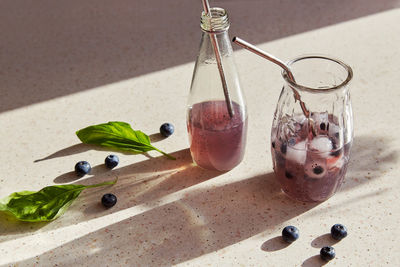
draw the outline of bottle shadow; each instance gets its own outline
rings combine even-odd
[[[113,186],[108,186],[90,189],[82,192],[80,196],[62,217],[54,221],[47,223],[29,223],[17,221],[6,214],[0,213],[0,235],[2,238],[0,242],[15,238],[36,231],[47,231],[86,221],[141,204],[153,201],[164,196],[194,185],[205,181],[221,174],[221,172],[206,170],[196,166],[192,161],[189,149],[184,149],[171,154],[177,160],[170,160],[163,156],[152,158],[127,166],[121,168],[117,168],[111,171],[102,165],[95,166],[92,170],[93,175],[86,178],[79,177],[73,172],[67,173],[55,178],[54,182],[59,183],[72,182],[85,185],[99,183],[112,180],[118,177],[118,182]],[[105,209],[103,206],[99,205],[102,195],[110,191],[115,193],[118,198],[118,204],[111,209]]]
[[[316,203],[306,203],[296,202],[287,198],[280,190],[273,173],[269,173],[242,179],[232,183],[215,186],[210,186],[185,193],[181,198],[166,204],[152,207],[148,210],[100,229],[62,245],[40,255],[40,261],[47,262],[54,254],[72,255],[63,258],[60,264],[68,265],[75,261],[79,251],[87,250],[89,242],[93,248],[85,254],[85,261],[95,264],[101,264],[100,260],[106,256],[111,258],[118,257],[119,262],[134,262],[138,265],[149,266],[167,266],[177,264],[226,247],[256,235],[268,229],[272,229],[284,222],[316,206]],[[276,237],[262,245],[267,251],[277,250],[284,247]],[[99,212],[94,205],[86,211],[85,216]],[[119,195],[127,193],[122,186],[114,190]],[[20,263],[27,264],[34,262],[36,258],[32,258]],[[152,190],[151,194],[159,195],[160,191]],[[149,197],[142,197],[141,201],[147,201]],[[189,178],[186,172],[185,177]],[[162,188],[169,188],[164,185]]]

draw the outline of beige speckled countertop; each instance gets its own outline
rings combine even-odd
[[[161,69],[153,69],[144,63],[145,71],[129,77],[114,75],[115,80],[106,82],[100,74],[114,71],[96,69],[96,62],[110,60],[95,53],[82,56],[80,60],[92,62],[94,70],[74,68],[69,58],[79,59],[65,42],[65,55],[54,61],[41,60],[36,73],[24,72],[24,61],[17,52],[0,42],[0,52],[15,51],[11,54],[0,54],[1,95],[0,132],[0,197],[15,191],[39,189],[47,185],[70,183],[95,183],[119,177],[118,183],[113,187],[90,189],[84,192],[63,216],[51,223],[20,223],[0,214],[0,265],[31,266],[269,266],[320,266],[324,263],[317,256],[322,245],[334,245],[338,256],[326,266],[400,266],[400,185],[399,172],[400,140],[396,134],[400,129],[400,45],[400,8],[339,22],[331,21],[332,26],[320,25],[318,29],[300,29],[298,34],[286,28],[289,36],[257,44],[262,48],[286,59],[302,54],[315,52],[333,55],[353,66],[354,78],[351,87],[354,115],[355,138],[349,170],[342,188],[334,197],[320,204],[309,204],[291,201],[281,192],[273,174],[269,145],[272,117],[282,84],[279,69],[243,49],[235,53],[242,84],[247,96],[249,115],[249,134],[245,157],[242,163],[231,171],[223,174],[206,171],[193,166],[189,153],[185,121],[186,100],[194,62],[175,62],[170,66],[165,66],[166,58],[160,58]],[[175,124],[176,132],[167,139],[156,142],[156,146],[176,156],[178,160],[172,161],[150,151],[149,156],[116,153],[122,162],[115,170],[107,171],[102,164],[108,151],[80,144],[74,133],[78,128],[112,120],[124,121],[149,134],[156,134],[160,125],[167,121]],[[283,227],[290,224],[298,226],[301,238],[289,246],[284,246],[279,237]],[[336,244],[328,236],[331,225],[339,222],[349,228],[349,236]],[[88,160],[94,168],[91,175],[77,179],[72,170],[78,160]],[[118,205],[106,210],[100,204],[100,198],[107,191],[118,196]],[[245,21],[241,21],[242,33],[232,26],[232,31],[251,42],[254,32],[244,30]],[[68,75],[74,78],[73,89],[64,94],[57,91],[67,87]],[[123,63],[115,68],[115,72],[126,68],[122,51],[116,58]],[[22,64],[18,68],[6,67],[13,57]],[[106,46],[122,46],[117,40],[105,39]],[[196,27],[191,33],[197,41],[201,32]],[[41,40],[34,40],[32,49],[39,49]],[[52,74],[52,79],[46,80],[46,71]],[[191,46],[197,48],[197,44],[184,39]],[[20,85],[28,87],[25,95]]]

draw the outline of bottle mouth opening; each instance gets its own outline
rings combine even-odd
[[[214,7],[210,8],[210,14],[205,14],[204,10],[201,15],[201,23],[200,25],[202,30],[207,32],[216,33],[222,32],[228,30],[230,24],[228,15],[225,9],[217,7]]]
[[[320,93],[327,92],[331,92],[345,87],[351,80],[353,76],[353,72],[350,66],[338,59],[329,56],[321,55],[304,55],[291,60],[287,63],[294,77],[295,81],[292,81],[285,70],[282,71],[282,75],[285,81],[292,87],[301,91],[316,92]]]

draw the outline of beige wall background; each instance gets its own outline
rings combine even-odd
[[[98,0],[0,0],[0,112],[10,110],[31,104],[141,75],[196,60],[195,59],[200,38],[199,18],[202,7],[200,0],[122,0],[118,1]],[[230,31],[231,36],[238,35],[247,40],[256,44],[315,29],[383,11],[399,7],[400,0],[305,0],[301,1],[287,0],[219,0],[210,2],[212,6],[219,6],[227,9],[231,17],[232,25]]]

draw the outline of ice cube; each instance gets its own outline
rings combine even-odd
[[[315,152],[321,152],[319,153],[329,152],[332,150],[333,146],[332,142],[328,137],[322,136],[318,136],[314,138],[313,138],[309,145],[310,150],[314,151]]]
[[[300,124],[304,124],[306,120],[306,118],[304,114],[302,113],[297,113],[293,115],[293,119],[298,123]]]
[[[334,138],[334,139],[339,146],[340,141],[339,143],[341,132],[341,131],[340,127],[335,124],[331,123],[329,129],[329,136],[333,138]]]
[[[326,135],[328,134],[329,126],[329,117],[327,112],[313,112],[311,116],[314,122],[314,126],[318,134],[322,135]]]
[[[291,146],[292,145],[287,146],[286,153],[286,159],[292,161],[293,161],[299,164],[304,164],[306,160],[307,154],[306,147],[306,143],[305,141],[301,141]]]

